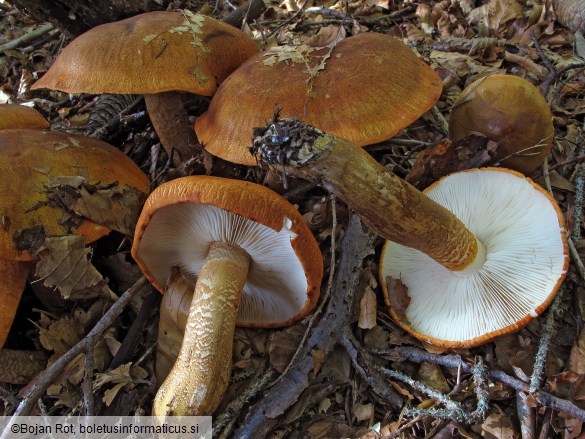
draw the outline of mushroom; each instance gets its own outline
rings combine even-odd
[[[456,101],[449,119],[449,137],[453,140],[458,140],[474,132],[480,133],[498,144],[495,154],[494,161],[505,167],[516,170],[524,174],[529,174],[542,164],[552,147],[554,132],[551,112],[546,101],[537,88],[525,79],[513,75],[495,74],[478,79],[466,87]]]
[[[297,47],[282,46],[273,48],[250,57],[220,85],[207,111],[196,120],[195,132],[207,151],[228,161],[246,165],[257,165],[250,151],[253,127],[264,126],[272,117],[277,106],[281,117],[301,120],[308,124],[363,146],[386,140],[415,121],[436,103],[442,90],[442,83],[437,74],[398,39],[384,34],[367,32],[341,40],[333,47],[316,48],[305,45]]]
[[[480,263],[476,263],[461,271],[450,271],[420,251],[389,241],[383,247],[379,273],[386,302],[394,319],[405,329],[421,340],[444,347],[468,347],[485,343],[499,336],[519,330],[544,311],[555,295],[565,276],[568,265],[568,250],[563,216],[554,199],[543,189],[530,179],[515,171],[493,167],[458,172],[443,178],[426,189],[425,194],[452,212],[477,238],[484,248]]]
[[[110,228],[78,216],[62,208],[57,200],[48,195],[48,187],[54,178],[65,176],[83,177],[90,183],[126,185],[145,195],[149,189],[149,181],[135,163],[116,148],[101,141],[74,134],[27,129],[0,130],[0,174],[3,178],[0,183],[0,215],[2,222],[0,229],[0,272],[2,276],[0,310],[0,349],[5,342],[29,272],[37,258],[34,250],[42,245],[46,236],[72,233],[84,236],[86,244],[110,233]]]
[[[542,312],[557,291],[566,274],[568,263],[566,232],[562,215],[554,200],[530,180],[515,172],[488,168],[455,174],[429,189],[429,197],[388,171],[368,154],[351,143],[296,121],[280,120],[257,132],[254,149],[260,162],[297,177],[308,179],[334,193],[359,214],[372,230],[392,243],[386,245],[380,272],[393,317],[407,330],[420,339],[443,346],[459,347],[476,345],[519,328]],[[275,146],[271,140],[277,132],[287,140]],[[276,149],[285,156],[284,164],[274,160]],[[489,309],[493,313],[481,320],[480,313]],[[474,315],[468,319],[461,316],[464,310]],[[472,328],[463,327],[463,322],[472,322]],[[506,303],[511,300],[519,302],[512,307]]]
[[[27,128],[33,129],[37,128],[40,129],[49,128],[50,124],[38,111],[33,108],[22,105],[14,104],[4,104],[0,106],[0,130],[10,129]]]
[[[317,301],[323,268],[321,255],[316,242],[298,211],[279,195],[260,185],[243,181],[203,176],[177,178],[156,188],[148,198],[138,221],[131,253],[146,276],[159,291],[163,292],[173,269],[196,284],[181,348],[175,364],[156,395],[153,408],[153,415],[209,415],[215,410],[226,390],[231,369],[232,348],[235,325],[270,328],[291,324],[309,313]]]
[[[144,94],[146,106],[155,130],[168,153],[172,146],[177,153],[175,160],[177,165],[195,155],[197,142],[181,100],[180,91],[206,96],[211,96],[223,80],[247,58],[259,50],[253,40],[238,29],[214,19],[185,10],[181,12],[149,12],[123,20],[98,26],[78,37],[64,49],[44,76],[33,85],[31,89],[47,88],[72,93],[95,93]]]

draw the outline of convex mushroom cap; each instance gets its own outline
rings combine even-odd
[[[394,319],[406,330],[419,339],[442,347],[470,347],[485,343],[499,336],[518,330],[543,312],[557,292],[566,274],[569,259],[564,219],[557,204],[547,192],[522,174],[502,168],[482,168],[455,173],[443,178],[424,191],[426,195],[451,211],[477,238],[483,245],[481,258],[463,271],[449,270],[418,250],[389,241],[384,245],[380,265],[380,279],[387,304]]]
[[[54,178],[67,177],[84,177],[89,184],[112,184],[127,185],[145,194],[149,191],[149,183],[147,178],[133,161],[117,149],[102,141],[68,133],[21,129],[0,130],[0,173],[3,177],[0,182],[0,213],[2,220],[0,231],[0,272],[2,276],[2,300],[0,304],[0,348],[8,333],[30,269],[36,256],[30,251],[42,244],[45,236],[73,233],[83,236],[87,244],[111,232],[109,228],[82,217],[77,217],[62,207],[48,195]]]
[[[174,135],[172,129],[181,129],[181,125],[175,119],[181,111],[178,95],[155,95],[163,92],[180,91],[207,96],[211,96],[221,82],[247,58],[259,50],[253,40],[238,29],[209,17],[185,11],[179,12],[149,12],[116,22],[100,25],[79,36],[64,49],[44,76],[30,88],[35,89],[45,88],[72,93],[94,93],[144,94],[148,111],[155,128],[166,148],[173,146],[184,160],[193,155],[194,145],[180,145],[181,139]],[[194,143],[192,131],[189,125],[189,130]],[[164,138],[168,131],[169,139]]]
[[[232,341],[235,326],[274,327],[294,323],[312,310],[318,297],[323,268],[322,259],[317,243],[298,211],[282,197],[263,186],[243,181],[201,176],[178,178],[159,186],[148,198],[138,222],[131,253],[146,276],[160,292],[164,292],[173,269],[178,269],[182,275],[196,284],[182,346],[176,363],[156,396],[153,411],[155,415],[208,415],[217,407],[227,386],[231,367]]]
[[[223,82],[212,99],[208,111],[197,119],[195,128],[198,138],[209,152],[226,160],[240,164],[255,165],[256,161],[250,153],[253,128],[263,126],[274,117],[275,108],[280,108],[280,117],[300,120],[315,127],[351,141],[358,146],[364,146],[388,139],[415,121],[436,103],[442,90],[441,80],[436,73],[399,40],[387,35],[370,32],[346,38],[337,43],[329,54],[330,48],[296,47],[280,46],[252,56]]]
[[[21,129],[19,128],[40,129],[49,128],[50,124],[38,111],[33,108],[22,105],[14,104],[4,104],[0,106],[0,130],[11,129]]]
[[[480,133],[498,144],[493,163],[499,162],[504,167],[516,170],[524,174],[529,174],[542,164],[552,147],[554,132],[551,112],[546,101],[537,88],[525,79],[512,75],[494,74],[477,80],[466,87],[456,101],[449,119],[449,137],[455,141],[475,132]]]

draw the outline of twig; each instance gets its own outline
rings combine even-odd
[[[481,357],[478,357],[478,359],[472,370],[476,396],[477,400],[477,405],[475,410],[471,414],[471,418],[475,420],[482,421],[486,419],[489,408],[489,390],[487,372],[483,361]]]
[[[544,374],[544,368],[551,340],[555,332],[555,315],[558,310],[563,292],[563,289],[561,288],[550,305],[547,317],[542,327],[542,332],[537,353],[536,352],[533,368],[533,372],[531,376],[530,382],[529,393],[535,393],[542,387],[542,378]]]
[[[569,237],[568,242],[569,251],[573,262],[581,278],[581,279],[585,280],[585,266],[582,261],[579,253],[575,246],[573,241]]]
[[[455,401],[443,394],[427,386],[420,382],[413,379],[404,373],[382,367],[381,372],[390,378],[399,380],[407,384],[413,388],[423,393],[429,397],[437,401],[443,405],[446,409],[421,409],[411,408],[407,409],[407,414],[414,416],[431,416],[446,419],[454,419],[460,422],[468,422],[471,420],[469,414],[462,408],[461,404]]]
[[[95,344],[91,343],[91,344],[88,343],[85,348],[84,359],[84,375],[82,385],[81,385],[83,393],[83,400],[86,416],[95,416],[95,403],[93,391],[94,365],[94,350]]]
[[[385,401],[389,401],[391,405],[397,404],[396,395],[387,384],[387,382],[375,366],[373,366],[373,362],[370,354],[364,351],[359,344],[350,328],[349,326],[343,329],[343,335],[340,343],[350,356],[353,365],[355,369],[365,382],[368,384],[372,391]]]
[[[470,366],[463,361],[459,355],[439,355],[430,353],[417,348],[407,347],[400,347],[389,350],[374,350],[379,354],[387,354],[397,361],[401,361],[408,360],[416,363],[420,363],[424,361],[433,363],[441,366],[453,368],[461,367],[464,372],[469,373],[473,370]],[[585,411],[568,400],[562,399],[544,391],[540,390],[533,395],[539,403],[546,407],[561,411],[574,418],[585,422]],[[528,384],[522,381],[508,375],[504,372],[499,370],[492,370],[488,372],[488,377],[492,379],[500,382],[518,391],[529,392]]]
[[[8,50],[14,49],[29,41],[39,37],[49,32],[55,28],[51,23],[46,23],[36,29],[30,31],[20,37],[13,40],[0,46],[0,53]]]
[[[535,416],[535,412],[534,408],[530,407],[528,400],[529,396],[526,392],[518,391],[516,393],[516,404],[518,417],[520,421],[521,439],[531,439],[535,438],[535,427],[536,421]]]
[[[218,417],[214,419],[213,426],[213,435],[214,437],[221,432],[223,437],[227,437],[226,432],[222,431],[231,420],[236,419],[243,407],[253,398],[265,389],[267,386],[273,379],[276,372],[270,368],[257,377],[235,400],[231,401],[223,413]]]
[[[535,46],[535,48],[540,58],[545,66],[548,70],[548,74],[541,84],[540,89],[541,94],[546,97],[549,89],[551,85],[557,77],[562,75],[568,71],[574,69],[579,69],[585,67],[585,63],[579,63],[565,66],[559,69],[555,68],[551,61],[546,55],[543,50],[533,30],[530,33],[530,34]]]
[[[142,277],[115,302],[87,335],[58,359],[48,368],[44,372],[37,376],[37,379],[27,392],[25,398],[20,402],[13,416],[25,416],[29,414],[37,400],[42,397],[46,390],[63,371],[68,365],[72,361],[81,353],[85,351],[88,345],[95,345],[96,340],[110,327],[136,294],[149,283],[146,278]]]

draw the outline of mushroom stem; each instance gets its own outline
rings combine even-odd
[[[202,151],[202,149],[198,142],[192,126],[189,121],[188,115],[185,109],[180,92],[169,91],[155,94],[146,94],[144,97],[148,114],[155,131],[157,134],[161,143],[168,154],[170,154],[171,146],[174,150],[174,156],[173,161],[176,167]]]
[[[173,415],[177,416],[210,415],[218,406],[226,390],[231,370],[233,337],[242,291],[250,265],[250,256],[237,245],[223,242],[213,242],[210,246],[208,255],[197,280],[186,326],[183,342],[177,359],[167,378],[158,391],[154,401],[153,415],[158,416]]]
[[[384,238],[421,251],[451,271],[460,271],[471,265],[475,266],[483,264],[481,245],[473,234],[452,213],[382,166],[365,151],[347,140],[338,138],[297,121],[287,120],[277,120],[263,131],[255,130],[254,151],[259,161],[272,168],[293,176],[312,181],[338,196],[352,209],[357,212],[370,229]],[[273,142],[284,138],[285,142]]]

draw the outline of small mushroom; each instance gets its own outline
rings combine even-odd
[[[341,139],[296,121],[275,121],[264,130],[256,129],[255,150],[259,161],[276,170],[313,181],[334,193],[359,215],[372,230],[393,243],[386,245],[380,272],[393,317],[407,330],[423,340],[443,346],[462,347],[483,343],[497,336],[517,329],[542,312],[555,294],[566,275],[568,260],[566,233],[563,217],[555,201],[533,182],[519,173],[494,169],[477,170],[455,174],[429,190],[429,197],[388,171],[368,154],[345,139]],[[290,139],[275,146],[270,140],[275,132],[287,134]],[[274,161],[274,148],[285,156],[284,164]],[[474,317],[461,317],[465,311]],[[517,305],[507,305],[511,301],[518,301]]]
[[[27,276],[36,259],[35,250],[43,243],[46,236],[74,233],[84,237],[86,244],[110,233],[110,228],[76,215],[62,206],[60,200],[49,195],[49,187],[54,178],[70,176],[78,178],[82,177],[92,184],[116,184],[128,186],[143,194],[149,192],[149,181],[135,163],[116,148],[101,141],[74,134],[28,129],[0,130],[0,174],[3,178],[0,182],[0,214],[2,221],[0,229],[0,272],[2,276],[0,308],[0,349],[4,343],[9,330],[25,284]]]
[[[455,141],[473,133],[480,133],[497,144],[493,163],[498,163],[505,167],[516,170],[524,174],[529,174],[542,164],[552,147],[554,132],[551,112],[546,101],[535,86],[525,79],[512,75],[494,74],[477,80],[466,87],[456,101],[449,119],[449,137]]]
[[[38,111],[33,108],[22,105],[14,104],[4,104],[0,106],[0,130],[9,129],[29,128],[30,129],[42,129],[49,128],[50,124]]]
[[[221,84],[211,101],[208,111],[198,118],[195,125],[197,136],[209,152],[231,162],[248,165],[257,165],[250,151],[253,127],[263,126],[272,119],[276,106],[280,109],[280,117],[296,119],[351,141],[356,145],[363,146],[386,140],[415,121],[436,103],[443,88],[439,76],[407,46],[396,38],[379,33],[367,32],[341,40],[332,48],[302,46],[298,47],[281,46],[256,54],[247,60]]]
[[[155,396],[153,415],[209,415],[215,410],[226,390],[231,369],[233,337],[236,324],[240,326],[271,328],[291,324],[309,313],[317,301],[323,268],[321,255],[316,242],[298,211],[279,195],[260,185],[243,181],[201,176],[174,179],[156,188],[147,200],[138,222],[132,249],[132,254],[147,278],[163,293],[171,272],[175,270],[196,284],[180,352],[170,373]]]
[[[33,85],[31,89],[47,88],[72,93],[95,93],[144,94],[146,106],[153,125],[167,153],[172,146],[177,154],[175,161],[177,165],[196,155],[197,143],[179,92],[187,92],[210,97],[223,80],[247,58],[259,50],[253,40],[238,29],[209,17],[185,11],[179,12],[149,12],[123,20],[98,26],[76,38],[64,49],[44,76]]]

